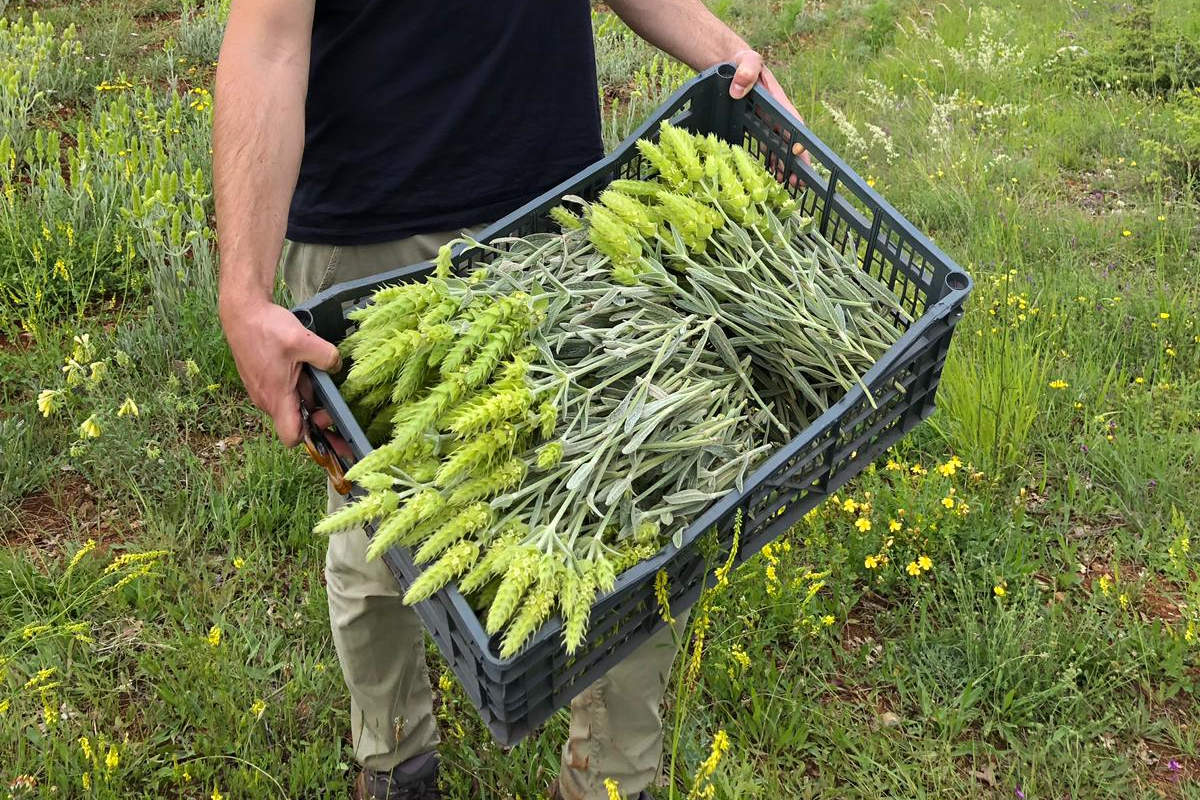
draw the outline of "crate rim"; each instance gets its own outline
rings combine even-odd
[[[839,177],[839,181],[865,202],[876,207],[876,215],[881,213],[905,235],[907,241],[928,260],[942,264],[947,269],[947,283],[953,280],[961,285],[947,285],[949,290],[937,304],[959,305],[973,289],[973,280],[967,272],[872,187],[805,124],[758,84],[750,90],[758,102],[764,103],[795,127],[802,143],[810,153],[816,153]],[[727,62],[708,67],[671,94],[650,117],[637,127],[610,153],[586,168],[588,172],[602,171],[616,165],[619,155],[658,126],[662,120],[670,118],[698,87],[716,77],[724,84],[732,80],[737,65]],[[372,276],[338,283],[314,295],[293,309],[303,322],[312,309],[330,300],[342,300],[370,286],[389,280],[412,276],[431,266],[432,261],[422,261],[384,271]],[[562,181],[480,231],[476,238],[480,241],[491,239],[526,216],[529,208],[558,198],[577,181],[577,174]],[[458,243],[452,254],[457,257],[471,246]],[[802,168],[806,176],[825,182],[810,168]],[[842,211],[861,216],[861,212],[850,206]],[[804,164],[798,157],[791,156],[793,167]]]
[[[904,236],[905,242],[929,261],[945,268],[945,293],[928,307],[842,398],[764,460],[743,482],[743,487],[757,487],[779,467],[811,444],[815,437],[837,423],[842,414],[865,398],[864,385],[872,385],[908,356],[913,347],[923,343],[930,329],[954,315],[961,315],[961,307],[974,286],[971,276],[886,200],[800,120],[758,84],[750,92],[796,129],[795,138],[830,170],[830,180],[851,191]],[[670,541],[653,556],[620,573],[613,588],[593,600],[593,607],[618,594],[628,585],[644,581],[745,501],[750,490],[734,488],[717,498],[683,531],[679,547]],[[671,119],[701,85],[714,81],[726,93],[737,66],[731,63],[720,63],[705,70],[679,88],[609,154],[586,168],[589,174],[611,170],[634,143],[652,133],[664,119]],[[557,615],[547,620],[518,653],[505,659],[495,655],[476,612],[452,582],[442,591],[466,624],[465,632],[480,644],[480,661],[499,672],[520,660],[524,651],[560,634],[562,622]],[[363,278],[335,284],[292,309],[305,327],[313,327],[313,309],[331,301],[341,302],[362,296],[368,288],[386,282],[423,276],[434,269],[431,261],[421,261]],[[483,243],[501,235],[528,215],[531,208],[557,200],[579,180],[576,173],[485,228],[475,238]],[[307,364],[303,367],[325,396],[344,406],[330,373]],[[797,156],[790,155],[789,167],[807,178],[810,191],[817,192],[825,180]],[[856,215],[861,223],[866,220],[858,209],[844,201],[838,213]],[[345,407],[343,417],[354,424],[356,437],[365,442],[365,433]],[[465,242],[454,247],[455,259],[472,246]]]

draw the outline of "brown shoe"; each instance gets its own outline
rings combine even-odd
[[[408,760],[387,771],[377,771],[363,767],[356,779],[353,796],[354,800],[441,800],[442,796],[437,784],[438,758],[436,753],[425,753]]]

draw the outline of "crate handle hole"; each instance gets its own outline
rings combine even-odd
[[[725,63],[718,66],[717,70],[717,74],[723,78],[732,79],[736,72],[736,67],[732,64]]]
[[[946,283],[949,288],[956,291],[966,289],[968,285],[968,280],[966,276],[957,272],[951,272],[946,279]]]
[[[310,310],[306,309],[296,309],[293,313],[302,326],[311,331],[314,329],[314,319]]]

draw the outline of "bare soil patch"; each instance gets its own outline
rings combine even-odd
[[[102,552],[123,542],[142,524],[140,520],[122,521],[117,510],[106,505],[95,487],[82,477],[69,472],[51,486],[23,497],[11,514],[0,520],[0,547],[22,547],[44,558],[65,552],[73,541],[89,538],[97,540],[97,549]]]

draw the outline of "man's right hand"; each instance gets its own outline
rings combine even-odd
[[[307,363],[332,373],[340,369],[341,359],[337,347],[306,329],[287,309],[266,300],[249,301],[241,300],[228,301],[222,297],[220,309],[221,322],[238,370],[252,402],[271,417],[278,437],[289,448],[304,440],[299,405],[299,385],[302,364]]]
[[[285,232],[289,203],[297,178],[304,143],[304,113],[310,55],[314,0],[233,0],[216,71],[213,142],[213,176],[220,263],[219,314],[242,380],[253,403],[272,417],[278,437],[290,447],[303,440],[298,391],[303,362],[325,369],[336,369],[340,361],[336,347],[305,329],[287,310],[271,301],[276,269]]]

